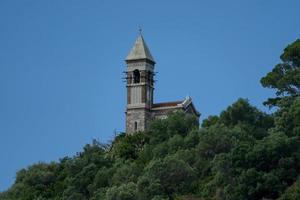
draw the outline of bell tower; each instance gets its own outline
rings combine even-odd
[[[126,116],[126,133],[132,133],[145,130],[148,126],[152,118],[151,114],[151,110],[153,103],[153,97],[154,83],[153,79],[154,75],[154,68],[155,62],[147,46],[141,33],[140,33],[133,47],[128,55],[125,60],[127,65],[126,76],[127,97]]]

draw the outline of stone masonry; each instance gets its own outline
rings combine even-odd
[[[127,101],[126,112],[126,133],[130,134],[139,131],[143,131],[147,129],[153,119],[159,118],[161,119],[166,117],[169,112],[173,112],[177,110],[181,110],[187,113],[195,115],[198,119],[200,117],[200,113],[195,108],[190,97],[188,97],[181,101],[168,102],[153,104],[154,78],[154,69],[155,63],[154,59],[149,50],[146,44],[142,35],[140,34],[137,39],[134,45],[126,59],[127,68],[126,73]]]

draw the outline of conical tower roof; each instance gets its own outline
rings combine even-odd
[[[135,42],[134,46],[133,47],[130,52],[126,58],[126,61],[134,60],[145,59],[151,60],[152,62],[156,62],[151,54],[149,49],[146,44],[142,35],[140,34]]]

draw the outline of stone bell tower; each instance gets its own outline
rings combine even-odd
[[[145,130],[148,126],[152,118],[151,114],[151,110],[153,103],[153,97],[154,83],[153,79],[154,73],[154,68],[155,62],[147,46],[141,33],[140,33],[133,47],[130,52],[126,58],[127,70],[126,69],[127,95],[126,120],[126,133],[132,133]]]

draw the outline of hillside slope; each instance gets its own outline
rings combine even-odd
[[[276,97],[268,99],[266,104],[278,108],[273,114],[266,114],[251,105],[244,99],[239,99],[218,116],[211,116],[204,120],[201,128],[193,116],[178,112],[170,113],[167,119],[154,121],[148,131],[129,135],[121,134],[108,146],[95,141],[85,146],[82,151],[73,157],[66,157],[57,162],[36,164],[21,170],[17,173],[15,182],[9,190],[0,194],[0,200],[137,200],[199,199],[212,200],[242,200],[247,199],[251,200],[268,199],[293,200],[300,199],[300,81],[300,39],[286,48],[281,58],[282,62],[275,66],[272,72],[268,73],[261,81],[263,86],[276,89]]]

